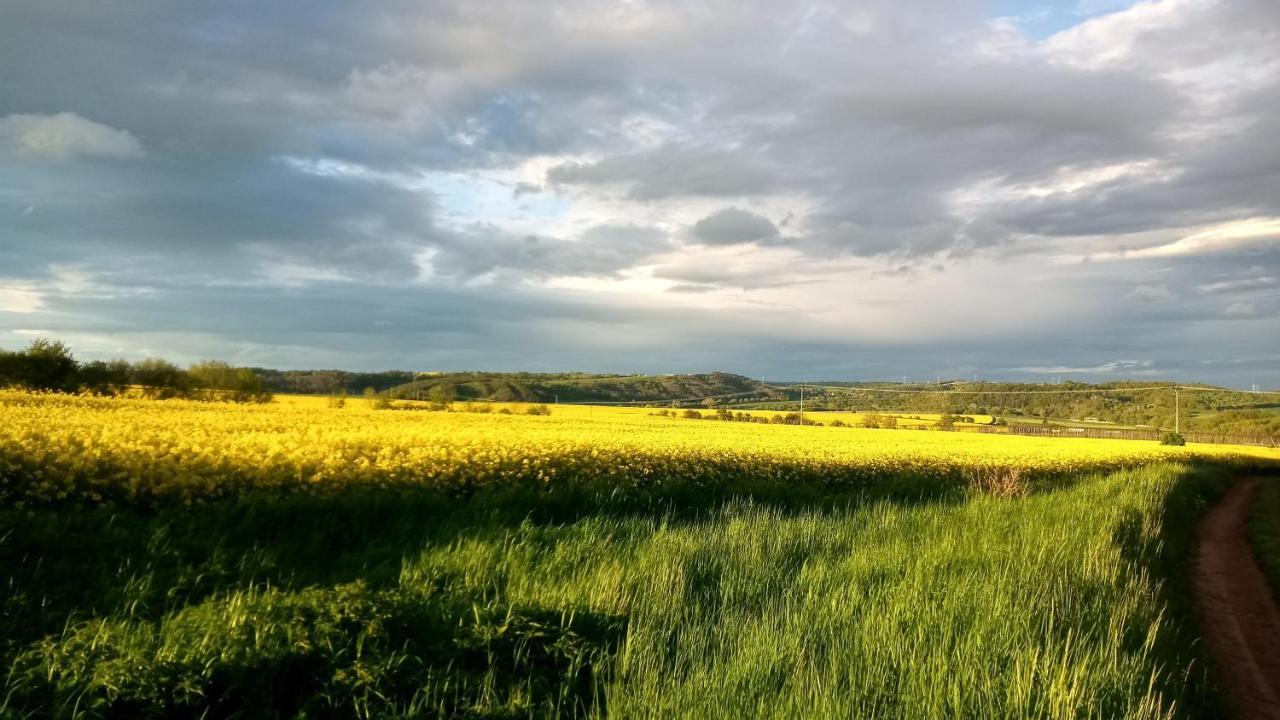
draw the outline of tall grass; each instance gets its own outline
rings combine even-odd
[[[1254,505],[1251,509],[1247,526],[1247,537],[1256,559],[1271,587],[1273,596],[1280,598],[1280,477],[1273,476],[1263,480]]]
[[[513,521],[509,515],[368,498],[294,498],[267,505],[234,500],[192,512],[145,513],[99,510],[0,513],[0,560],[13,577],[2,590],[5,675],[0,715],[27,716],[353,716],[882,717],[1198,717],[1215,699],[1192,650],[1194,634],[1175,601],[1190,523],[1212,489],[1214,476],[1183,465],[1166,464],[1079,479],[1058,489],[1014,499],[978,495],[906,502],[882,499],[835,508],[789,508],[742,500],[691,513],[590,513],[562,522]]]

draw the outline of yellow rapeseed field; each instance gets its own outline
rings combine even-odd
[[[465,493],[498,483],[528,483],[551,490],[564,485],[622,491],[654,484],[814,483],[854,487],[889,477],[961,479],[981,469],[1012,469],[1034,475],[1120,468],[1162,459],[1205,458],[1251,463],[1280,461],[1277,450],[1228,446],[1163,447],[1153,442],[1039,438],[922,431],[770,425],[693,420],[655,416],[645,409],[553,406],[549,416],[524,416],[522,406],[507,406],[513,414],[376,410],[361,400],[349,400],[344,408],[329,408],[324,398],[283,398],[266,405],[236,405],[187,401],[40,395],[0,390],[0,501],[27,506],[64,502],[195,503],[247,490],[305,490],[320,492],[353,486],[426,486]]]

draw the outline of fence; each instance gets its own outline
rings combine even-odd
[[[1137,429],[1081,428],[1056,426],[1012,425],[1007,428],[1009,434],[1036,436],[1159,441],[1168,431]],[[1265,436],[1196,432],[1190,431],[1181,433],[1188,442],[1199,443],[1248,445],[1270,447],[1280,447],[1280,438]],[[996,428],[983,428],[983,432],[996,432]]]

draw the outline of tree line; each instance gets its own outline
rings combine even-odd
[[[263,387],[262,379],[251,369],[231,366],[225,362],[210,360],[191,365],[185,369],[163,359],[149,358],[132,362],[123,359],[83,362],[77,361],[69,347],[61,341],[37,338],[21,351],[0,351],[0,385],[38,391],[111,395],[134,392],[153,399],[182,398],[213,401],[248,402],[269,402],[273,395]]]

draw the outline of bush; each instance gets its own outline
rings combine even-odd
[[[1170,432],[1165,434],[1161,440],[1161,445],[1172,446],[1185,446],[1186,442],[1185,438],[1182,434],[1175,432]]]
[[[537,416],[546,416],[551,414],[550,408],[544,404],[530,406],[526,411],[526,415]]]
[[[702,419],[702,415],[698,410],[687,409],[682,413],[681,417],[688,419]]]

